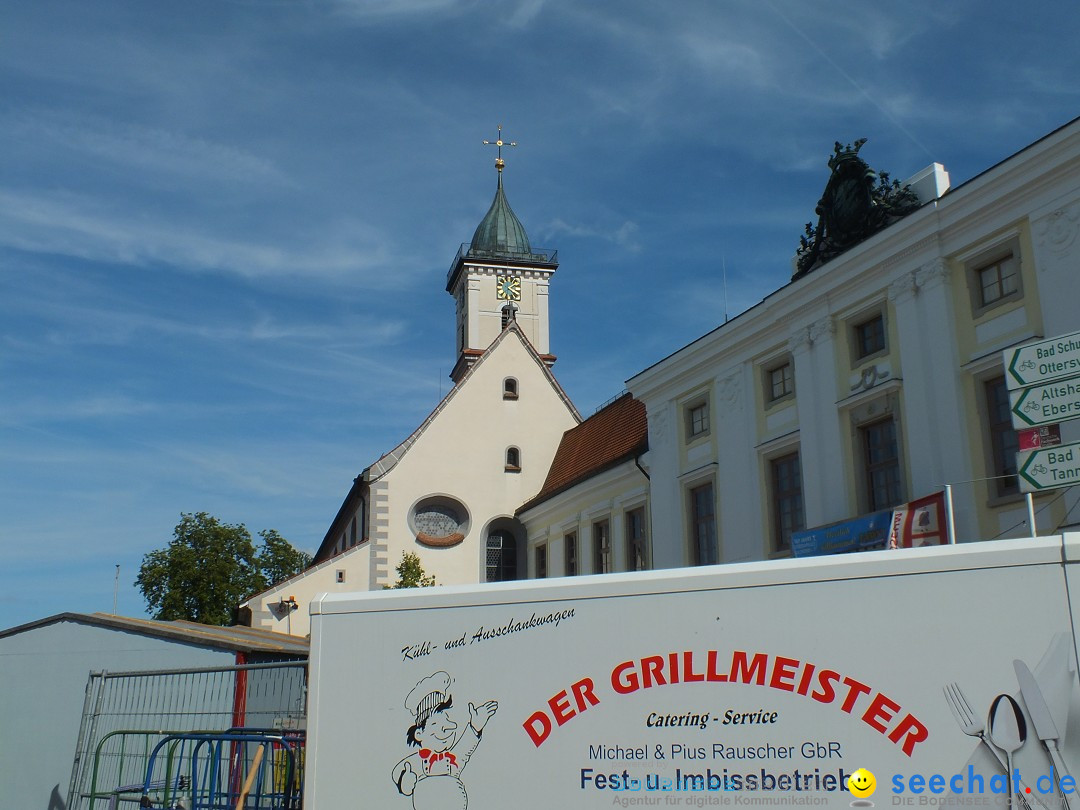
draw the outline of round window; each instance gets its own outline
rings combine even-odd
[[[456,500],[443,496],[433,496],[422,500],[415,506],[410,516],[411,528],[419,542],[425,545],[437,547],[456,545],[462,542],[467,531],[468,515],[464,506]]]
[[[441,504],[432,504],[417,512],[414,519],[416,529],[431,535],[447,535],[457,531],[461,521],[456,510],[449,506]]]

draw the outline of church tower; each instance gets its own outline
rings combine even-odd
[[[448,274],[446,289],[455,298],[457,359],[450,376],[456,383],[501,333],[510,319],[514,319],[535,350],[550,367],[556,359],[549,352],[548,284],[558,266],[556,250],[531,247],[526,231],[508,203],[503,186],[504,161],[501,156],[501,147],[517,145],[502,140],[500,125],[498,140],[484,143],[497,146],[499,151],[495,163],[498,175],[497,190],[490,208],[478,226],[470,242],[462,244]]]

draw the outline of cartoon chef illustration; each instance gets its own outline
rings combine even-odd
[[[405,707],[415,719],[406,736],[407,743],[420,749],[396,763],[391,776],[400,794],[412,797],[413,810],[466,810],[468,797],[460,776],[480,742],[484,727],[498,709],[498,703],[492,699],[478,705],[468,703],[469,721],[463,727],[451,717],[453,699],[450,690],[451,679],[448,673],[439,671],[420,681],[405,698]]]

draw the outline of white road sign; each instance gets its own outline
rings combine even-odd
[[[1020,463],[1019,476],[1022,491],[1038,491],[1080,484],[1080,443],[1073,443],[1017,454]]]
[[[1013,426],[1018,429],[1060,422],[1080,417],[1080,377],[1073,379],[1067,379],[1010,392],[1010,402]]]
[[[1080,331],[1016,348],[1005,350],[1003,354],[1007,385],[1010,390],[1080,375]]]

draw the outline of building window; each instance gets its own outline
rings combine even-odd
[[[495,531],[488,536],[486,553],[486,574],[488,582],[510,581],[517,579],[517,552],[516,541],[511,533],[506,531]]]
[[[346,571],[343,569],[337,569],[335,573],[336,583],[341,584],[346,582]]]
[[[571,576],[578,574],[578,545],[576,533],[570,533],[564,536],[564,575]]]
[[[361,542],[368,540],[368,523],[367,516],[369,512],[369,501],[370,495],[366,490],[361,499],[358,520],[358,537]]]
[[[790,551],[792,533],[805,529],[800,457],[798,451],[769,460],[773,518],[774,551]]]
[[[468,532],[468,512],[463,504],[447,496],[436,495],[425,498],[418,502],[410,514],[409,522],[418,542],[428,547],[447,548],[461,543]]]
[[[357,544],[357,518],[354,516],[352,519],[350,527],[350,535],[349,546],[352,547]]]
[[[709,406],[707,401],[698,401],[686,407],[685,414],[687,440],[693,440],[708,434],[710,429]]]
[[[612,570],[611,563],[611,552],[609,523],[606,519],[593,524],[593,573],[608,573]]]
[[[986,306],[1012,296],[1019,291],[1019,274],[1015,258],[1011,255],[975,271],[979,282],[981,306]]]
[[[514,400],[518,399],[518,382],[515,378],[509,377],[503,380],[503,400]]]
[[[535,574],[536,578],[547,578],[547,549],[546,545],[540,545],[535,548]]]
[[[790,397],[794,392],[793,366],[790,360],[767,369],[765,373],[766,399],[770,404]]]
[[[520,455],[520,450],[515,447],[511,447],[506,450],[505,465],[505,472],[521,472]]]
[[[689,502],[691,537],[691,565],[709,565],[718,563],[718,549],[716,527],[714,488],[711,482],[689,490]]]
[[[895,422],[891,417],[860,428],[864,455],[864,468],[869,511],[874,512],[888,509],[900,503],[902,499],[900,463]]]
[[[502,307],[501,314],[501,329],[505,330],[510,323],[516,321],[516,314],[517,306],[508,301],[507,304]]]
[[[626,512],[625,516],[627,551],[627,570],[636,571],[647,570],[649,565],[648,561],[647,536],[645,522],[645,510],[643,506]]]
[[[995,478],[995,490],[998,497],[1008,496],[1019,492],[1017,472],[1018,433],[1013,429],[1009,397],[1005,378],[1003,376],[984,382],[984,388],[988,418],[988,427],[993,466],[992,474]]]
[[[859,361],[885,351],[886,347],[886,338],[884,314],[880,311],[871,317],[855,324],[852,329],[855,361]]]
[[[981,315],[987,310],[1020,298],[1023,293],[1023,289],[1018,240],[1014,238],[1004,246],[1000,245],[966,262],[972,309],[975,318]]]

